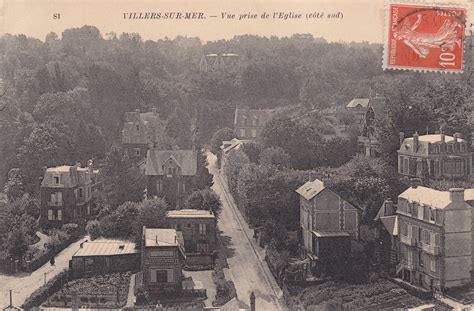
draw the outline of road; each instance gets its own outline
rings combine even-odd
[[[250,304],[249,298],[253,291],[256,298],[256,310],[286,310],[279,298],[281,298],[281,291],[268,269],[266,262],[263,261],[263,250],[253,243],[251,232],[239,211],[235,206],[232,198],[227,189],[216,165],[216,156],[209,152],[207,158],[208,160],[210,173],[214,175],[214,181],[213,190],[220,196],[222,203],[222,209],[218,225],[227,244],[227,260],[229,265],[229,269],[224,271],[227,278],[231,279],[234,283],[236,288],[238,299],[248,305]]]
[[[51,266],[49,262],[44,265],[32,273],[23,273],[12,275],[6,275],[0,274],[0,308],[2,308],[9,305],[9,290],[13,290],[13,305],[17,306],[21,306],[26,299],[38,288],[44,284],[52,278],[69,267],[69,261],[74,253],[80,248],[79,244],[87,239],[86,237],[74,243],[73,243],[61,252],[55,257],[55,266]]]

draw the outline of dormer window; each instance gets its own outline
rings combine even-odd
[[[451,153],[453,152],[453,145],[451,144],[449,145],[448,146],[448,152]]]
[[[59,185],[60,183],[60,176],[58,175],[56,176],[54,176],[53,179],[55,185]]]

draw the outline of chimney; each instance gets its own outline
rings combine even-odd
[[[451,202],[457,202],[455,203],[465,202],[464,195],[464,189],[462,188],[450,188],[449,190],[450,194],[450,198]]]
[[[414,188],[415,189],[419,186],[421,185],[421,179],[417,178],[410,178],[410,187]]]
[[[404,136],[404,132],[399,132],[399,142],[400,146],[402,145],[405,137]]]
[[[256,310],[255,306],[255,302],[256,298],[254,292],[252,292],[250,296],[250,311],[254,311]]]
[[[445,143],[445,135],[442,131],[440,135],[441,141],[443,143]]]
[[[413,136],[413,144],[414,152],[417,152],[419,144],[419,135],[417,131],[416,131],[414,135]]]
[[[155,239],[156,244],[158,244],[158,234],[157,236],[156,234]]]

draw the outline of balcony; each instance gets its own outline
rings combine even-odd
[[[430,244],[427,244],[422,242],[421,245],[423,251],[432,255],[439,255],[440,253],[440,248],[439,246],[435,246]]]
[[[397,269],[398,272],[404,269],[408,270],[413,271],[415,270],[415,266],[413,262],[403,261],[398,264]]]
[[[400,235],[400,239],[401,243],[402,243],[409,246],[416,246],[416,242],[415,238],[402,235]]]

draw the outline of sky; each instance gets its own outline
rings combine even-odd
[[[47,33],[54,32],[60,35],[65,29],[87,25],[96,26],[103,35],[112,32],[119,34],[123,32],[137,32],[144,40],[155,40],[167,37],[171,39],[179,35],[190,37],[200,37],[203,42],[231,38],[236,35],[251,34],[266,36],[290,36],[296,33],[309,33],[316,37],[323,37],[329,41],[364,41],[382,43],[384,35],[384,0],[295,0],[291,1],[245,0],[232,1],[226,0],[214,1],[190,0],[186,1],[180,0],[61,0],[0,0],[0,33],[22,34],[44,40]],[[162,20],[124,19],[124,13],[191,12],[203,13],[205,19],[197,20]],[[320,13],[325,14],[342,12],[342,19],[313,18],[306,15]],[[290,14],[302,14],[302,19],[273,19],[275,12]],[[258,18],[238,20],[240,14],[257,14]],[[235,19],[222,19],[221,13],[235,14]],[[260,18],[263,13],[268,13],[270,18],[264,19]],[[60,13],[60,19],[52,18],[55,13]],[[460,0],[466,3],[473,0]]]

